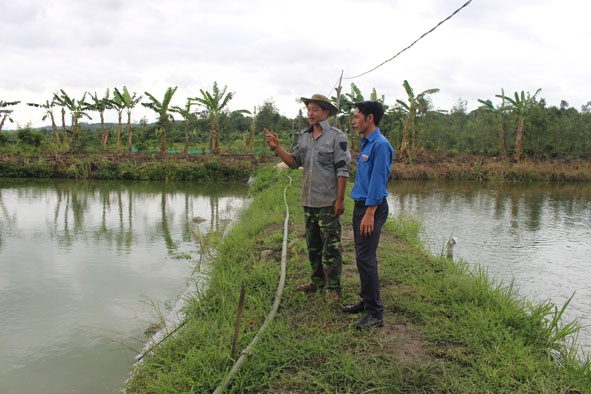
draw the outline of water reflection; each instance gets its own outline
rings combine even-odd
[[[157,303],[163,308],[183,291],[200,252],[192,232],[223,231],[244,203],[248,186],[240,184],[181,184],[147,183],[2,180],[0,184],[0,335],[0,392],[21,393],[39,392],[50,393],[78,392],[95,393],[113,392],[119,388],[145,339],[143,331],[158,318],[153,304]],[[193,221],[196,216],[206,220]]]
[[[145,328],[157,319],[151,302],[166,303],[181,292],[200,252],[191,231],[222,231],[244,203],[248,186],[237,184],[186,184],[9,180],[0,179],[0,355],[0,392],[15,393],[113,392],[118,389],[143,342]],[[591,290],[588,285],[591,276],[591,184],[480,185],[473,183],[396,182],[390,185],[390,203],[393,214],[405,212],[423,220],[423,243],[435,254],[440,253],[451,234],[459,241],[454,249],[455,257],[485,266],[493,277],[507,282],[515,277],[520,293],[534,301],[550,299],[560,306],[575,292],[575,297],[567,313],[567,319],[578,318],[586,326],[590,326]],[[580,338],[587,350],[591,349],[591,328],[585,327]],[[198,216],[206,221],[193,221]]]
[[[535,302],[550,300],[560,307],[575,293],[574,298],[566,314],[566,321],[578,319],[584,327],[580,336],[580,342],[588,353],[591,349],[591,321],[589,317],[591,310],[591,290],[588,285],[591,275],[591,184],[501,184],[497,185],[460,182],[393,182],[390,186],[390,202],[393,213],[407,213],[420,218],[423,223],[422,240],[431,252],[438,255],[444,250],[446,241],[453,235],[457,241],[454,250],[455,257],[485,267],[493,279],[507,284],[514,278],[520,294]]]

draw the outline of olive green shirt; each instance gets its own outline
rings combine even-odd
[[[349,149],[347,136],[340,130],[331,126],[326,119],[320,123],[323,131],[315,140],[312,136],[312,127],[302,130],[296,146],[291,153],[295,162],[292,168],[303,167],[302,202],[303,206],[314,208],[332,206],[336,202],[338,190],[337,177],[349,178],[349,167],[351,156]]]

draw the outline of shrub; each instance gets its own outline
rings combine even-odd
[[[22,129],[17,132],[17,136],[18,140],[24,144],[36,147],[37,149],[41,144],[45,137],[40,132],[29,129]]]

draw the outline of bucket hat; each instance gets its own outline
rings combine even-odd
[[[319,94],[315,94],[310,98],[301,97],[302,102],[307,106],[310,103],[314,103],[320,106],[325,109],[329,110],[329,116],[333,116],[333,115],[337,114],[338,110],[331,102],[326,96]]]

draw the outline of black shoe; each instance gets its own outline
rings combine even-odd
[[[365,311],[365,304],[361,301],[356,304],[344,306],[342,307],[342,311],[343,313],[354,314],[360,313]]]
[[[361,329],[370,329],[383,326],[383,319],[376,318],[371,315],[367,312],[364,316],[357,320],[355,324],[356,328]]]

